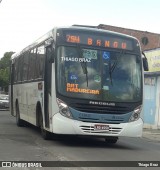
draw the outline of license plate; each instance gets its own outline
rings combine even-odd
[[[94,127],[94,130],[109,130],[109,125],[96,124]]]

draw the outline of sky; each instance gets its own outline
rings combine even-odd
[[[151,32],[160,34],[160,21],[158,20],[160,16],[160,0],[4,0],[0,1],[0,58],[3,57],[5,52],[11,52],[9,51],[17,52],[21,50],[46,33],[56,26],[70,26],[74,24],[85,25],[89,25],[96,26],[100,24],[103,24],[132,29]]]

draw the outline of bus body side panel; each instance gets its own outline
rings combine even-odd
[[[14,106],[14,112],[16,116],[16,105],[18,105],[20,116],[20,118],[26,121],[28,121],[27,108],[27,107],[24,102],[25,102],[24,95],[26,92],[26,90],[22,88],[24,88],[22,84],[15,84],[13,90],[14,88],[13,93],[14,98],[13,96]]]
[[[36,112],[37,103],[40,102],[41,106],[43,106],[44,99],[43,95],[44,97],[43,89],[41,90],[38,89],[38,84],[41,83],[42,85],[42,87],[44,87],[44,83],[41,81],[37,81],[39,82],[28,83],[27,88],[26,86],[27,90],[26,98],[28,98],[27,104],[28,106],[28,120],[31,124],[36,125],[37,121]]]
[[[42,82],[29,82],[31,83],[19,84],[15,84],[13,89],[13,100],[14,112],[14,116],[16,116],[16,100],[18,103],[20,115],[20,118],[34,125],[36,125],[36,110],[37,102],[40,102],[42,107],[43,105],[44,100],[43,97],[43,90],[38,90],[38,83],[42,83],[42,86],[45,86],[43,85],[44,83]]]
[[[59,112],[58,104],[57,103],[56,88],[56,79],[55,76],[56,78],[55,74],[56,74],[55,68],[56,70],[55,66],[55,62],[54,62],[51,67],[52,67],[51,72],[51,95],[49,95],[49,129],[45,129],[47,130],[54,133],[53,124],[53,116],[57,113]],[[56,28],[52,30],[52,34],[55,44],[56,42],[56,36],[57,30]],[[55,59],[53,60],[55,61]]]
[[[56,92],[56,88],[55,73],[55,65],[53,62],[52,67],[52,103],[51,101],[52,105],[52,113],[51,111],[52,114],[50,116],[50,128],[52,129],[50,129],[54,134],[54,131],[53,126],[54,128],[53,121],[54,115],[59,112],[59,110],[58,105],[56,99],[57,101]]]

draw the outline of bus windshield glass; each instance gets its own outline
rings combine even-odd
[[[88,48],[80,48],[80,46],[75,47],[65,46],[59,46],[57,52],[57,76],[58,82],[57,86],[59,94],[69,97],[83,99],[104,101],[121,102],[139,102],[142,98],[142,86],[141,63],[140,56],[135,55],[124,52],[124,50],[115,51],[105,50],[100,50]]]

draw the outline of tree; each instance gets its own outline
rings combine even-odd
[[[3,90],[4,89],[5,92],[8,92],[9,81],[10,65],[11,57],[14,52],[6,52],[2,58],[1,57],[0,64],[0,86]]]

